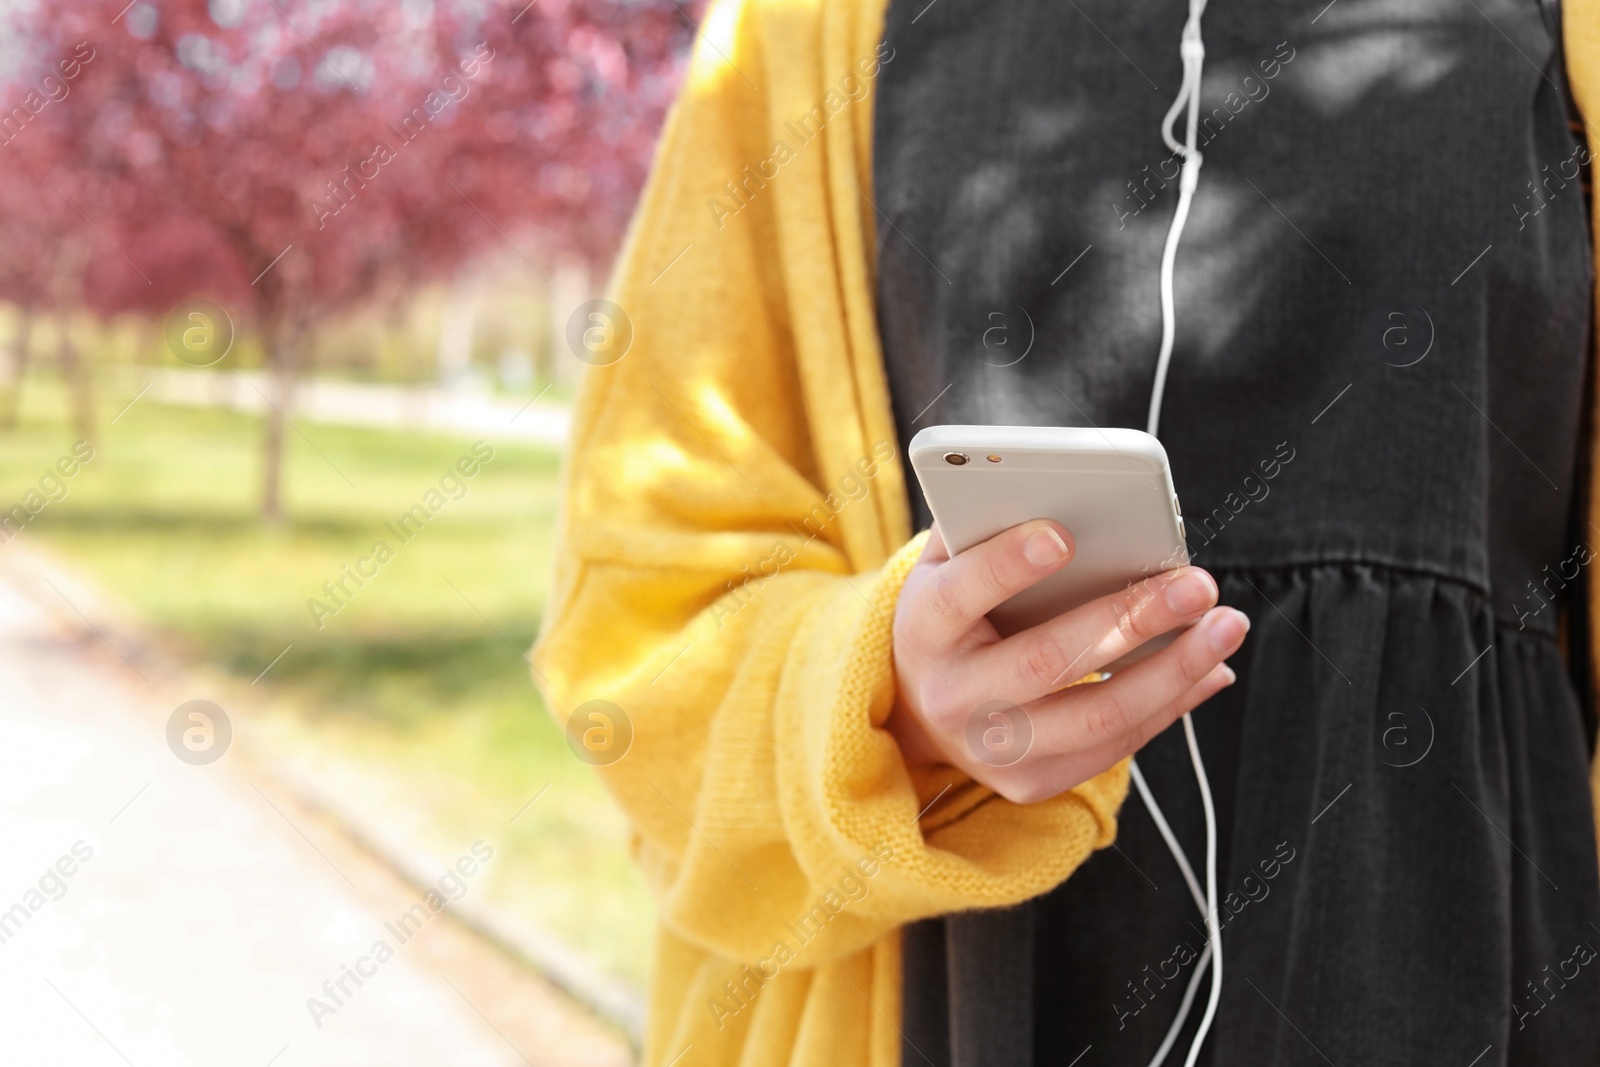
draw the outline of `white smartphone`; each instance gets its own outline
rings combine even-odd
[[[1022,522],[1045,517],[1059,522],[1072,533],[1076,554],[1064,568],[995,608],[988,616],[1002,636],[1018,632],[1148,577],[1187,563],[1186,533],[1165,450],[1154,436],[1132,429],[948,425],[923,428],[908,446],[911,464],[950,553],[955,555]],[[1120,665],[1168,644],[1175,632],[1147,643]]]

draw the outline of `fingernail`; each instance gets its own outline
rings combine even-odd
[[[1237,676],[1234,670],[1228,666],[1223,664],[1222,668],[1225,678],[1224,688],[1231,686],[1237,681]]]
[[[1168,607],[1178,615],[1188,615],[1206,608],[1216,600],[1216,587],[1209,575],[1202,571],[1192,569],[1185,572],[1166,587],[1166,599]]]
[[[1068,546],[1054,529],[1047,526],[1028,536],[1024,543],[1024,555],[1031,564],[1037,567],[1046,567],[1056,564],[1068,554]]]
[[[1215,652],[1221,655],[1229,654],[1243,639],[1249,627],[1248,618],[1242,613],[1234,609],[1224,608],[1216,611],[1204,622],[1209,640]]]

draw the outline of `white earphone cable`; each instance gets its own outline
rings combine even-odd
[[[1136,760],[1130,763],[1131,777],[1165,843],[1176,860],[1195,903],[1202,913],[1208,913],[1206,898],[1189,862],[1171,829],[1140,770]],[[1183,1027],[1212,953],[1209,940],[1201,954],[1188,982],[1177,1013],[1162,1043],[1150,1062],[1149,1067],[1161,1067]]]
[[[1163,248],[1159,282],[1162,319],[1162,334],[1147,423],[1147,432],[1157,437],[1166,383],[1175,337],[1174,269],[1176,253],[1198,183],[1202,157],[1197,148],[1199,105],[1204,53],[1200,22],[1207,0],[1191,0],[1181,42],[1183,73],[1182,85],[1161,126],[1162,138],[1170,150],[1182,158],[1177,208]],[[1131,761],[1131,777],[1161,835],[1177,863],[1196,904],[1205,915],[1209,940],[1195,967],[1176,1016],[1149,1067],[1160,1067],[1187,1020],[1202,975],[1210,963],[1212,979],[1208,1000],[1184,1066],[1194,1067],[1219,1005],[1223,973],[1223,959],[1217,898],[1217,825],[1213,799],[1190,715],[1186,714],[1181,719],[1202,802],[1206,834],[1206,854],[1204,895],[1190,864],[1135,761]],[[1179,113],[1186,110],[1185,139],[1181,145],[1173,138],[1173,126]]]
[[[1162,316],[1162,337],[1147,423],[1147,432],[1157,437],[1167,374],[1175,338],[1174,266],[1177,248],[1187,219],[1203,161],[1197,147],[1200,88],[1204,55],[1199,21],[1206,5],[1206,0],[1191,0],[1189,16],[1184,28],[1180,47],[1183,65],[1183,80],[1178,94],[1165,116],[1161,128],[1162,138],[1170,150],[1182,158],[1178,204],[1164,247],[1160,270],[1160,297]],[[1172,137],[1172,128],[1178,113],[1187,109],[1185,142],[1180,144]]]

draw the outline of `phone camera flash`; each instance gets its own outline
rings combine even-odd
[[[952,465],[965,465],[970,461],[967,455],[957,452],[949,452],[944,455],[945,461]]]
[[[990,454],[985,458],[992,463],[997,463],[1001,462],[1002,458],[1001,456],[994,454]]]

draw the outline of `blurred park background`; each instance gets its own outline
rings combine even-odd
[[[97,589],[171,658],[212,679],[239,736],[338,795],[343,809],[424,854],[450,857],[492,825],[500,849],[484,900],[628,986],[640,985],[648,964],[651,904],[628,858],[625,823],[536,695],[525,659],[545,598],[565,416],[581,367],[568,336],[603,289],[695,34],[698,7],[669,0],[33,0],[0,6],[0,511],[0,553],[48,561]],[[75,474],[40,482],[81,441]],[[393,526],[421,502],[429,516],[424,528]]]

